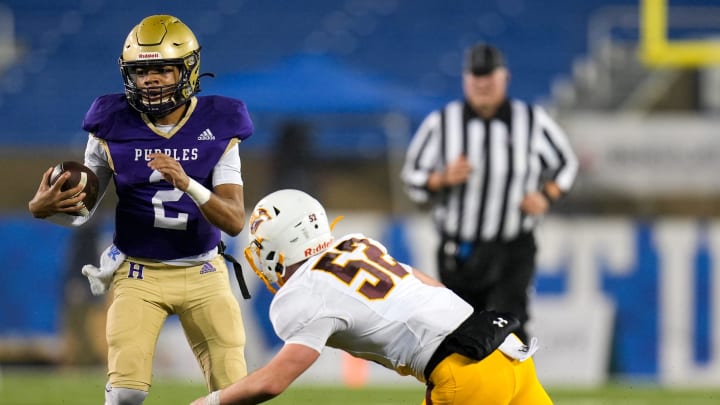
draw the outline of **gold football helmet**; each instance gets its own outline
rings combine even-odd
[[[159,117],[167,114],[186,102],[195,94],[200,91],[199,85],[200,47],[194,34],[186,25],[177,18],[169,15],[154,15],[145,18],[131,30],[125,41],[119,63],[127,98],[130,105],[140,112]],[[147,88],[139,88],[136,83],[136,70],[145,69],[151,66],[155,67],[176,66],[180,71],[177,84]]]

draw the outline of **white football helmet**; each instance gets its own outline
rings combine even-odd
[[[331,230],[324,207],[314,198],[302,191],[291,189],[285,189],[271,193],[259,201],[252,212],[249,222],[249,245],[244,251],[246,259],[256,273],[273,293],[277,290],[272,284],[282,285],[283,281],[278,276],[284,276],[286,267],[309,258],[328,249],[333,241]]]

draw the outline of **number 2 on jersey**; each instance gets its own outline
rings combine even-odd
[[[179,230],[186,230],[188,221],[188,213],[179,213],[176,218],[166,216],[163,203],[177,201],[183,196],[184,192],[176,188],[172,190],[162,190],[156,192],[152,199],[153,206],[155,215],[154,226],[160,228]]]
[[[156,192],[153,196],[151,200],[154,212],[154,227],[159,228],[178,230],[187,230],[189,213],[179,213],[177,217],[170,217],[166,216],[166,211],[164,205],[165,202],[172,202],[179,201],[182,197],[184,192],[174,187],[172,190],[161,190]],[[158,171],[153,171],[150,176],[149,181],[151,183],[163,180],[161,175]]]

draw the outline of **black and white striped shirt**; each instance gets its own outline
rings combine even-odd
[[[542,107],[515,100],[507,100],[492,119],[485,120],[475,114],[468,104],[459,100],[452,102],[428,115],[417,130],[408,148],[401,176],[409,197],[417,203],[432,203],[433,217],[437,226],[444,235],[465,242],[510,240],[534,228],[539,218],[526,215],[520,210],[521,201],[527,193],[540,190],[546,180],[554,180],[563,192],[567,192],[574,182],[578,167],[577,159],[564,132]],[[464,154],[472,167],[472,172],[466,183],[433,193],[428,190],[427,183],[431,172],[444,170],[445,166]]]

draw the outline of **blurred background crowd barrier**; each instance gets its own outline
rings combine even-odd
[[[241,147],[247,206],[274,188],[294,186],[315,194],[335,213],[347,216],[338,229],[359,230],[378,237],[410,263],[433,272],[432,252],[435,242],[428,215],[414,208],[400,190],[398,176],[403,154],[414,129],[428,112],[459,96],[462,50],[476,41],[489,41],[505,51],[511,72],[510,95],[543,104],[566,130],[582,162],[575,188],[555,209],[538,231],[539,271],[532,329],[542,345],[537,357],[540,377],[555,385],[598,385],[615,378],[681,385],[720,383],[720,227],[720,4],[713,0],[458,1],[362,0],[295,2],[218,0],[205,2],[175,1],[162,5],[145,2],[14,0],[0,2],[0,172],[5,173],[0,208],[0,258],[6,267],[0,274],[0,364],[101,364],[104,360],[103,317],[106,300],[91,297],[79,266],[94,261],[111,238],[112,197],[103,203],[90,225],[82,230],[65,229],[30,218],[26,208],[44,170],[62,160],[81,160],[87,136],[79,127],[86,110],[97,95],[123,91],[117,61],[126,32],[145,15],[165,13],[179,17],[193,29],[203,47],[201,72],[215,72],[216,78],[202,78],[203,93],[228,95],[246,101],[257,130]],[[242,303],[247,321],[250,366],[260,365],[277,343],[266,319],[268,297],[253,279],[254,300]],[[307,380],[347,382],[337,368],[370,381],[395,381],[373,366],[350,363],[342,355],[329,351]],[[157,360],[160,373],[181,371],[183,339],[171,321]],[[246,237],[242,235],[227,242],[238,258]]]

